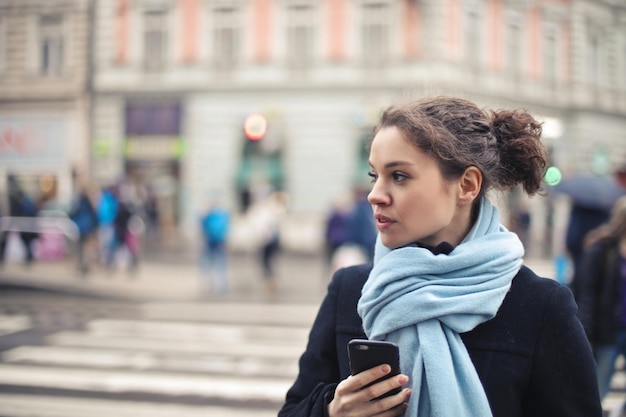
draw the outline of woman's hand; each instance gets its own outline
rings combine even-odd
[[[334,398],[328,405],[328,413],[330,417],[354,416],[365,417],[371,416],[388,417],[393,417],[402,415],[406,409],[411,392],[410,388],[406,388],[394,395],[378,399],[382,395],[407,383],[408,377],[402,374],[389,378],[365,388],[365,386],[387,374],[391,371],[391,367],[385,364],[367,370],[341,381],[336,388]]]

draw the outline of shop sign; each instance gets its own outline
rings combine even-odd
[[[12,168],[21,168],[31,165],[41,166],[41,164],[58,165],[62,162],[65,152],[67,131],[64,122],[59,120],[41,121],[33,121],[0,119],[0,163],[3,167]]]
[[[172,160],[180,158],[181,147],[179,138],[166,136],[142,136],[140,137],[131,137],[126,139],[125,154],[126,158],[130,160]]]

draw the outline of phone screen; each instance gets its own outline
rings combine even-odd
[[[353,339],[348,344],[348,352],[351,374],[354,375],[363,371],[379,365],[386,364],[391,365],[391,372],[366,386],[368,386],[391,377],[400,373],[399,358],[399,350],[397,345],[393,342],[361,339]],[[377,399],[398,393],[401,389],[397,388],[375,399]]]

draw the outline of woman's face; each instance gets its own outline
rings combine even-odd
[[[469,230],[471,205],[459,204],[460,181],[445,181],[435,160],[424,153],[405,139],[401,131],[395,127],[384,127],[377,133],[372,143],[369,160],[374,185],[367,199],[372,206],[378,230],[383,244],[392,249],[418,242],[423,245],[435,246],[444,241],[456,246]]]

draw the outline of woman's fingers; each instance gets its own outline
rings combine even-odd
[[[357,374],[349,377],[344,380],[337,386],[337,394],[345,394],[362,390],[363,388],[391,372],[391,367],[386,364],[374,367]]]
[[[379,415],[383,417],[392,417],[402,415],[406,408],[406,404],[411,394],[411,390],[407,388],[400,390],[402,386],[408,382],[409,378],[403,374],[388,376],[392,369],[388,364],[377,366],[345,379],[337,385],[334,398],[328,409],[330,417],[348,415],[356,413],[365,416]],[[400,392],[390,395],[384,395],[396,389]]]
[[[352,377],[353,381],[358,386],[354,389],[363,390],[362,394],[366,396],[368,400],[376,399],[377,398],[388,393],[393,390],[398,390],[399,392],[400,387],[408,382],[408,376],[401,374],[385,378],[383,377],[388,376],[391,371],[391,367],[386,364],[377,366],[362,372]]]
[[[364,410],[364,415],[380,417],[393,417],[403,415],[408,407],[408,403],[411,393],[411,388],[404,388],[402,391],[395,395],[368,402],[367,406]]]

